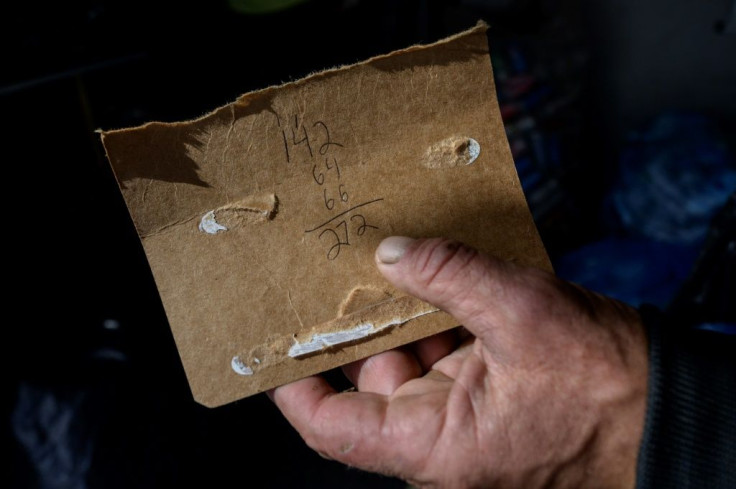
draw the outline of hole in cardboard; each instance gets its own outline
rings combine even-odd
[[[468,165],[472,164],[478,157],[480,153],[480,145],[477,140],[469,137],[457,136],[453,136],[431,146],[426,152],[423,162],[425,167],[440,169]]]

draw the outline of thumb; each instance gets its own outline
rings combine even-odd
[[[445,311],[453,316],[471,332],[486,343],[501,324],[507,327],[522,326],[529,323],[530,306],[539,304],[540,288],[549,283],[542,271],[521,267],[481,253],[473,248],[458,242],[442,239],[413,239],[405,237],[388,237],[380,244],[376,251],[375,259],[380,272],[396,287]]]

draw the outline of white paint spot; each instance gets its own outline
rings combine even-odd
[[[232,358],[231,365],[232,369],[237,373],[241,375],[253,375],[253,370],[244,363],[237,355]]]
[[[375,334],[392,326],[399,325],[421,316],[438,311],[436,309],[428,311],[422,312],[407,318],[394,318],[382,324],[375,325],[372,323],[362,323],[350,329],[336,332],[320,333],[314,334],[309,341],[301,343],[297,341],[290,348],[288,354],[290,357],[295,358],[313,353],[334,346],[359,340]]]
[[[469,157],[469,161],[465,164],[469,165],[473,163],[478,157],[480,153],[480,145],[476,140],[472,138],[468,138],[468,145],[467,150]]]
[[[254,357],[254,363],[259,364],[261,363],[260,359]]]
[[[206,233],[211,234],[215,234],[221,231],[227,231],[227,227],[224,226],[218,223],[215,216],[214,211],[208,211],[202,218],[199,224],[199,230]]]
[[[310,341],[303,343],[296,342],[290,349],[288,355],[291,357],[298,357],[321,350],[321,349],[353,341],[369,336],[378,330],[370,323],[363,323],[349,330],[326,333],[320,333],[313,335]]]

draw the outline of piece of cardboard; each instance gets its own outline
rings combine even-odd
[[[302,80],[253,92],[196,120],[178,123],[148,123],[140,127],[102,132],[102,140],[148,258],[195,400],[207,406],[216,406],[458,326],[452,317],[391,287],[377,271],[373,256],[379,241],[390,235],[451,237],[503,258],[550,270],[550,264],[527,207],[509,151],[495,95],[484,23],[474,28],[429,46],[417,46],[350,66],[315,74]]]

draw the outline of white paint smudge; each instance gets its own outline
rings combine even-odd
[[[231,365],[232,369],[237,373],[241,375],[251,375],[254,373],[252,369],[245,364],[237,355],[232,358]]]
[[[297,341],[291,346],[288,353],[289,357],[296,358],[316,352],[326,348],[362,339],[375,334],[392,326],[399,325],[421,316],[432,313],[437,311],[438,309],[421,312],[407,318],[394,318],[382,324],[375,325],[372,323],[362,323],[350,329],[341,331],[314,334],[309,341],[301,343]]]
[[[227,227],[220,224],[216,221],[214,210],[210,211],[203,216],[199,224],[199,230],[206,233],[211,234],[215,234],[221,231],[227,231]]]
[[[472,138],[468,138],[468,143],[467,152],[469,156],[469,161],[465,164],[469,165],[473,163],[478,157],[480,153],[480,145],[476,140]]]

